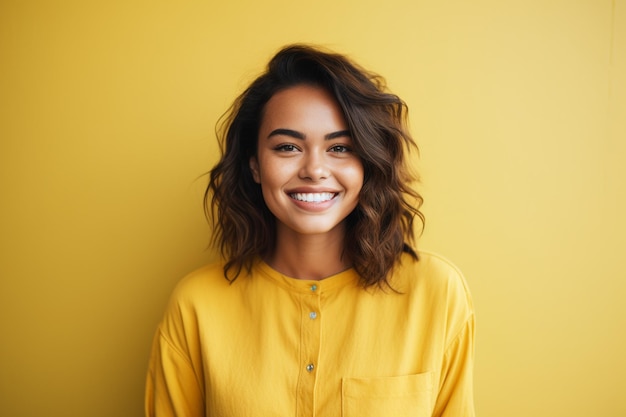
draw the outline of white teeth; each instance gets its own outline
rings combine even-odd
[[[296,200],[307,202],[322,202],[330,200],[334,197],[334,193],[323,192],[325,193],[295,193],[289,195]]]

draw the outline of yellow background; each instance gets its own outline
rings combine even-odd
[[[297,41],[319,43],[348,54],[367,67],[386,76],[391,88],[409,103],[412,129],[420,145],[427,228],[420,246],[445,254],[461,267],[471,284],[478,316],[476,379],[477,412],[481,416],[626,416],[626,2],[622,0],[357,0],[176,1],[45,2],[2,0],[0,6],[0,415],[69,417],[140,416],[146,363],[152,335],[172,287],[181,276],[212,258],[200,202],[206,178],[200,177],[217,160],[213,129],[219,115],[281,45]]]

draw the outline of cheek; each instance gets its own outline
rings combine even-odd
[[[359,194],[364,182],[364,169],[361,163],[353,165],[348,173],[348,178],[350,178],[352,187],[355,188],[356,192]]]
[[[260,182],[261,186],[268,191],[277,187],[280,187],[289,177],[289,165],[284,163],[276,163],[278,162],[266,159],[260,160],[260,165],[259,169],[261,182]]]

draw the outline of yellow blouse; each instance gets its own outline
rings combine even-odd
[[[155,337],[148,373],[145,402],[147,416],[201,417],[290,416],[369,417],[474,416],[472,379],[474,327],[474,311],[466,283],[458,269],[438,255],[422,252],[417,263],[406,255],[394,270],[391,282],[396,291],[360,287],[355,270],[348,270],[320,281],[308,281],[285,277],[260,260],[249,274],[243,273],[231,285],[224,277],[221,263],[207,266],[189,275],[177,286]]]

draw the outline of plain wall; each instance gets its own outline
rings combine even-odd
[[[440,252],[458,264],[468,277],[477,309],[476,396],[478,414],[485,417],[568,416],[626,416],[626,401],[626,156],[626,2],[622,0],[531,0],[249,1],[113,1],[101,2],[1,1],[0,15],[0,416],[119,417],[142,416],[144,378],[151,340],[171,289],[184,274],[212,259],[201,203],[207,172],[218,156],[213,127],[221,114],[280,46],[294,41],[321,44],[347,54],[387,78],[390,88],[409,103],[412,130],[421,148],[419,163],[427,226],[419,247]]]

